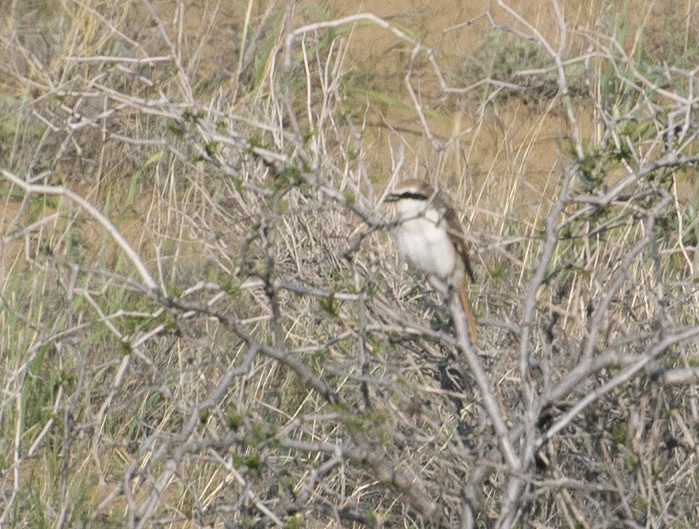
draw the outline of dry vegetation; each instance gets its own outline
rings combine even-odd
[[[485,40],[467,58],[444,62],[404,26],[372,16],[337,19],[294,1],[230,6],[230,2],[36,0],[8,2],[0,38],[0,370],[0,527],[212,527],[221,528],[304,527],[691,528],[699,526],[699,353],[697,123],[696,7],[688,0],[662,18],[652,2],[600,3],[600,18],[583,25],[567,21],[558,0],[551,2],[553,25],[542,29],[502,2],[461,32],[486,27]],[[398,264],[381,195],[394,181],[427,173],[471,219],[479,282],[470,287],[481,325],[481,339],[474,348],[463,338],[463,319]],[[359,27],[390,37],[403,59],[402,96],[374,82],[364,93],[346,50]],[[542,135],[552,136],[553,162],[543,179],[522,174],[522,158]],[[384,119],[386,144],[375,144],[376,108],[394,108],[419,126],[418,141]],[[535,132],[486,137],[494,122],[506,127],[514,105],[522,104]],[[487,142],[510,171],[503,175],[485,158],[475,168],[468,147]],[[460,111],[465,124],[447,138],[434,132],[434,118]]]

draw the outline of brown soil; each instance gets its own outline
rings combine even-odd
[[[471,188],[465,194],[472,205],[481,210],[490,210],[490,200],[501,201],[504,193],[518,195],[516,215],[531,217],[539,212],[542,194],[557,176],[557,167],[567,132],[557,107],[514,98],[479,112],[477,99],[463,104],[464,96],[446,96],[440,92],[438,83],[427,62],[418,63],[413,84],[426,111],[434,111],[428,118],[430,132],[441,141],[451,140],[451,162],[441,165],[439,178],[449,180],[448,186],[465,180]],[[452,1],[402,0],[379,1],[371,0],[349,6],[347,2],[331,0],[328,5],[333,16],[338,17],[364,12],[371,12],[402,28],[423,44],[435,50],[439,67],[444,74],[457,66],[462,59],[473,52],[494,29],[485,13],[491,14],[493,22],[520,30],[525,28],[492,1],[489,5],[471,0]],[[352,33],[349,45],[352,69],[372,85],[366,88],[388,93],[406,105],[372,105],[372,135],[369,141],[377,170],[390,175],[391,165],[390,147],[395,147],[395,137],[389,130],[401,131],[401,139],[422,156],[429,157],[430,150],[408,94],[404,78],[410,47],[388,32],[369,24],[363,24]],[[556,44],[557,34],[554,15],[548,2],[530,2],[523,0],[512,4],[513,8]],[[575,23],[594,20],[599,2],[581,2],[573,13],[566,13],[566,19]],[[584,111],[585,133],[591,134],[591,112]],[[428,165],[420,170],[430,175],[436,169]],[[414,164],[407,164],[406,171],[413,170]],[[413,175],[401,174],[399,179]]]

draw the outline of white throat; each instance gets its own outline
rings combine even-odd
[[[396,204],[396,211],[398,214],[399,220],[404,221],[418,217],[422,214],[428,206],[428,201],[420,199],[408,198],[399,200]]]
[[[455,248],[448,234],[446,223],[443,217],[444,213],[428,200],[409,198],[404,198],[396,202],[396,209],[399,219],[399,225],[396,230],[396,238],[400,253],[412,266],[426,274],[435,276],[445,282],[454,272],[457,258]]]

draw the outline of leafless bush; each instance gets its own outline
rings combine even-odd
[[[241,27],[193,22],[184,3],[141,3],[106,11],[96,2],[66,2],[48,25],[55,32],[40,39],[20,30],[38,15],[12,8],[4,73],[21,96],[8,99],[17,126],[1,130],[14,149],[2,151],[3,207],[1,335],[4,381],[0,409],[3,454],[1,526],[15,526],[412,527],[692,527],[697,525],[697,392],[696,192],[690,195],[696,168],[695,69],[649,64],[627,56],[622,44],[600,30],[573,30],[553,1],[558,27],[553,40],[502,1],[510,26],[486,15],[493,32],[537,48],[537,66],[456,86],[433,51],[398,27],[370,14],[323,22],[305,20],[290,1],[285,11],[243,12]],[[479,93],[481,120],[502,94],[550,84],[540,103],[561,115],[560,156],[535,219],[513,218],[510,198],[483,214],[485,230],[470,233],[478,250],[480,283],[471,287],[480,315],[482,339],[474,349],[465,337],[463,314],[450,307],[399,264],[388,235],[391,224],[380,198],[393,181],[424,167],[460,202],[469,191],[458,138],[444,139],[433,131],[416,75],[424,62],[444,99]],[[386,179],[374,177],[366,139],[370,103],[358,109],[343,90],[348,39],[333,32],[359,24],[392,34],[407,55],[405,86],[425,142],[415,150],[396,133]],[[235,51],[216,72],[206,65],[206,53],[237,35]],[[594,135],[581,128],[581,108],[594,109]],[[213,3],[209,16],[223,20],[224,3]],[[572,39],[585,52],[570,55]]]

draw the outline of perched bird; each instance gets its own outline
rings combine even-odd
[[[477,329],[472,307],[467,295],[465,283],[465,273],[474,282],[475,278],[468,255],[469,245],[465,239],[463,228],[455,212],[429,183],[419,179],[410,179],[399,184],[392,193],[386,196],[385,201],[395,203],[398,220],[395,236],[400,254],[411,266],[425,274],[430,284],[448,298],[455,289],[458,294],[460,303],[465,315],[471,342],[475,343],[477,336]]]

